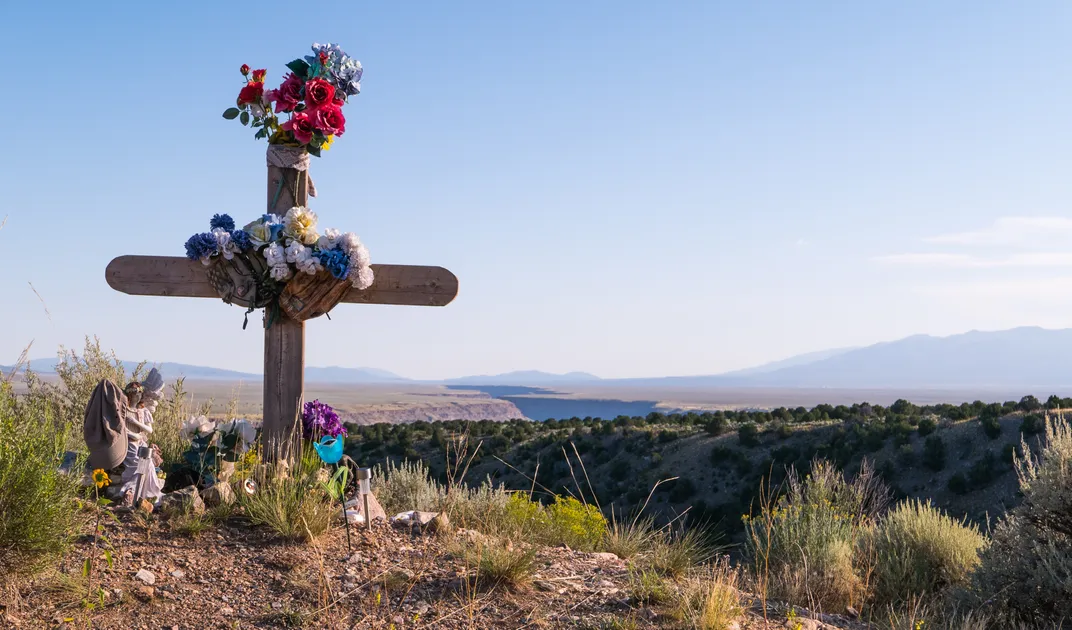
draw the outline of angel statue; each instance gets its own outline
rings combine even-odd
[[[163,394],[164,382],[158,370],[154,367],[142,382],[131,382],[124,390],[127,402],[124,412],[124,420],[128,439],[119,491],[124,506],[132,506],[144,498],[155,503],[163,493],[163,483],[157,474],[162,461],[159,446],[149,443],[149,437],[153,431],[153,415]]]

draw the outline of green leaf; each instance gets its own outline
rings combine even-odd
[[[250,116],[249,112],[245,111],[241,112],[240,122],[244,125],[248,125],[248,124],[250,120]]]
[[[110,550],[104,550],[104,556],[108,564],[109,568],[114,568],[114,565],[112,553]]]
[[[309,64],[301,59],[296,59],[286,64],[286,67],[299,77],[304,78],[308,77]]]
[[[223,115],[224,118],[230,120],[234,119],[239,116],[240,112],[239,108],[234,107],[226,109]]]
[[[307,149],[308,153],[317,157],[321,157],[321,150],[319,147],[315,147],[309,146]]]
[[[92,566],[92,561],[90,557],[87,557],[83,563],[82,572],[82,577],[88,577]]]
[[[263,138],[267,136],[267,130],[262,128],[255,135],[255,139],[259,139]]]

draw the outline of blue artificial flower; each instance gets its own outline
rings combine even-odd
[[[193,235],[189,238],[185,245],[187,257],[192,260],[199,260],[216,253],[217,247],[217,239],[212,233],[201,233]]]
[[[271,231],[271,235],[270,237],[272,242],[279,240],[280,236],[283,231],[285,226],[281,223],[274,224],[268,224]]]
[[[337,279],[345,279],[348,275],[349,271],[350,257],[342,250],[335,249],[333,250],[318,250],[315,254],[319,259],[322,265]]]
[[[216,229],[221,228],[229,232],[234,230],[236,226],[234,221],[228,214],[215,214],[210,221],[210,229]]]
[[[247,251],[253,247],[249,234],[244,230],[233,230],[231,233],[231,241],[239,251]]]
[[[314,55],[305,57],[315,75],[326,75],[330,82],[347,96],[352,96],[360,93],[360,81],[362,74],[362,68],[360,62],[351,58],[336,44],[328,44],[324,45],[313,43],[312,48]],[[321,67],[319,60],[319,53],[326,53],[328,57],[327,65]]]

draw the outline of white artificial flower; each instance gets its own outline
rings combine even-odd
[[[216,239],[218,252],[222,254],[226,260],[232,260],[237,251],[237,247],[232,240],[230,232],[221,228],[216,228],[211,231],[213,235]]]
[[[211,434],[216,428],[216,423],[210,420],[205,415],[201,415],[189,419],[180,429],[180,437],[185,440],[191,440],[197,436],[202,436]]]
[[[264,222],[269,225],[277,225],[282,224],[284,220],[280,215],[274,214],[266,214],[264,220]]]
[[[264,249],[264,257],[269,266],[273,267],[282,266],[286,267],[286,253],[284,248],[277,243],[271,243],[268,247]]]
[[[270,271],[270,275],[274,280],[281,281],[289,279],[291,275],[291,271],[288,265],[285,262],[279,265],[273,265]]]
[[[200,261],[203,265],[207,267],[212,265],[213,263],[211,256],[205,256],[200,259]]]
[[[311,255],[311,250],[297,240],[288,240],[285,250],[286,258],[287,263],[301,263],[308,259]]]
[[[289,209],[284,219],[284,234],[299,241],[306,245],[311,245],[317,242],[319,235],[316,231],[317,219],[317,215],[307,208],[302,206],[296,206]]]
[[[355,248],[361,244],[360,240],[354,232],[347,232],[340,237],[339,243],[339,247],[348,254]]]
[[[221,432],[228,434],[232,433],[237,434],[238,438],[235,450],[240,454],[244,454],[254,442],[256,438],[256,429],[248,420],[242,419],[234,419],[228,422],[220,424],[218,428]]]
[[[244,231],[248,233],[251,243],[256,247],[260,247],[266,245],[271,239],[271,226],[262,221],[256,221],[244,227]]]
[[[322,269],[323,269],[323,265],[318,258],[314,256],[311,256],[297,264],[299,270],[309,275],[314,275]]]
[[[355,246],[347,252],[351,259],[351,265],[358,267],[366,267],[370,265],[370,254],[368,248],[359,242]]]
[[[349,276],[352,286],[360,290],[364,290],[372,286],[374,279],[374,273],[370,267],[366,266],[356,269],[351,268]]]
[[[341,242],[341,234],[336,228],[327,228],[318,240],[318,247],[322,250],[328,251],[333,250],[339,247]]]

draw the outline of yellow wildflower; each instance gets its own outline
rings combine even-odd
[[[334,141],[334,135],[328,135],[325,140],[321,146],[321,151],[325,151],[329,150],[332,145]]]
[[[105,470],[101,469],[95,469],[92,474],[92,479],[96,487],[100,489],[111,484],[111,482],[109,477]]]

